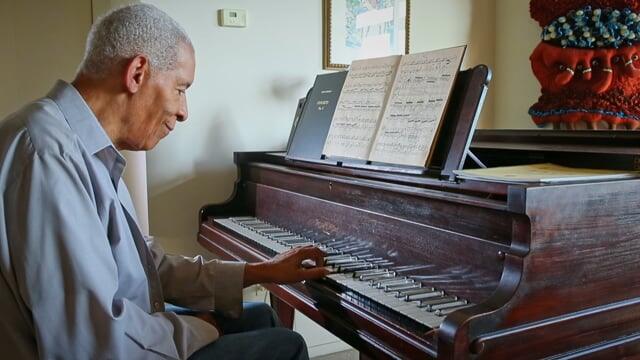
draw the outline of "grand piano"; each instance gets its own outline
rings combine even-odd
[[[292,326],[294,308],[359,350],[362,358],[389,359],[449,359],[618,358],[640,354],[640,179],[569,182],[547,184],[487,181],[459,178],[449,171],[450,161],[461,162],[459,167],[492,166],[552,162],[563,165],[640,170],[640,132],[532,130],[528,131],[476,130],[470,143],[461,145],[465,154],[455,151],[456,141],[449,143],[440,160],[439,171],[418,173],[363,164],[359,166],[292,160],[280,152],[243,152],[234,154],[238,175],[233,195],[226,203],[206,205],[200,211],[198,242],[223,259],[261,262],[296,245],[315,244],[327,252],[326,262],[335,272],[321,280],[289,285],[264,284],[271,294],[271,302],[286,326]]]

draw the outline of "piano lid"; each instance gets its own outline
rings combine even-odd
[[[586,130],[582,131],[560,130],[477,130],[474,135],[470,149],[487,167],[517,165],[549,162],[574,167],[597,168],[636,171],[640,170],[640,131],[614,131],[610,130],[600,131]],[[478,166],[467,160],[465,168]]]

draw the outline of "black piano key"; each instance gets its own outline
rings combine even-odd
[[[285,239],[290,238],[294,238],[298,237],[298,236],[289,232],[285,232],[281,231],[282,232],[276,232],[270,233],[269,232],[268,237],[276,239],[285,238]]]
[[[390,267],[394,265],[394,263],[389,261],[373,261],[375,262],[371,262],[378,266],[383,267]]]
[[[364,281],[368,281],[373,282],[382,279],[386,278],[395,277],[395,273],[394,272],[384,271],[386,272],[380,274],[362,275],[359,278],[359,280]]]
[[[339,273],[340,272],[352,272],[360,270],[370,269],[374,267],[374,265],[370,264],[363,263],[363,264],[354,265],[346,266],[338,266]]]
[[[350,252],[354,255],[359,256],[373,256],[373,254],[370,254],[370,249],[365,249],[367,250],[363,250],[352,252]]]
[[[344,259],[349,258],[351,258],[351,255],[347,254],[338,254],[340,255],[326,256],[325,257],[325,261],[336,260]]]
[[[283,235],[291,235],[291,234],[279,228],[273,228],[271,229],[266,229],[259,231],[264,235],[268,235],[273,236],[278,234]]]
[[[428,311],[433,311],[431,307],[431,306],[436,305],[453,302],[458,300],[457,296],[446,295],[448,296],[444,296],[430,299],[422,300],[418,306],[418,307],[423,308]]]
[[[432,287],[423,287],[416,289],[412,289],[404,291],[399,291],[399,293],[395,296],[399,298],[405,297],[409,295],[419,294],[432,292],[436,289]]]
[[[348,246],[340,249],[343,251],[349,253],[360,250],[368,250],[368,247],[364,246],[357,245],[353,246]]]
[[[354,277],[359,278],[362,276],[366,276],[383,274],[388,273],[388,270],[384,269],[372,269],[368,270],[357,271],[354,273]]]
[[[358,260],[350,256],[349,257],[340,259],[325,259],[325,263],[328,265],[333,265],[352,264],[359,261]]]
[[[258,222],[260,221],[257,218],[253,217],[236,217],[234,218],[229,218],[234,222],[239,223]]]
[[[416,289],[420,288],[422,284],[418,283],[413,282],[415,283],[410,283],[394,285],[385,285],[384,288],[384,292],[397,292],[405,290]]]
[[[436,290],[435,291],[422,293],[407,295],[404,297],[405,301],[414,301],[432,298],[433,297],[438,297],[444,295],[444,291]]]
[[[472,306],[474,304],[468,303],[466,304],[448,308],[446,309],[439,309],[434,312],[435,316],[445,316],[455,311]]]
[[[323,244],[336,248],[347,246],[349,243],[350,245],[350,241],[346,240],[337,240],[333,239],[332,241],[322,242]]]
[[[441,304],[435,304],[430,306],[430,311],[444,310],[468,304],[468,300],[457,300],[459,301],[455,301]]]
[[[406,278],[395,277],[397,278],[386,279],[376,282],[375,286],[379,288],[383,288],[386,285],[395,285],[406,284],[410,284],[415,283],[411,280]]]
[[[281,240],[280,242],[293,246],[299,246],[313,244],[307,240]]]

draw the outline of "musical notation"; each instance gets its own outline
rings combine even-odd
[[[447,103],[447,99],[450,92],[462,58],[464,47],[460,47],[430,52],[406,55],[400,60],[399,69],[389,97],[388,104],[383,114],[369,159],[375,161],[399,164],[423,166],[427,160],[440,124]]]
[[[426,162],[440,124],[455,77],[459,69],[465,47],[445,49],[409,55],[353,61],[340,95],[323,151],[325,155],[352,158],[405,165],[424,166]]]
[[[386,101],[387,93],[394,79],[397,65],[401,56],[392,56],[375,59],[353,61],[346,80],[343,86],[324,147],[323,154],[330,156],[346,156],[365,160],[369,155],[371,143]]]

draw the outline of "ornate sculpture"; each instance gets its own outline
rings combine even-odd
[[[542,41],[530,56],[533,72],[541,85],[542,93],[537,103],[530,108],[529,113],[536,124],[541,127],[551,122],[555,128],[578,129],[639,129],[640,122],[640,1],[620,0],[580,1],[574,0],[530,0],[530,14],[542,27]]]

